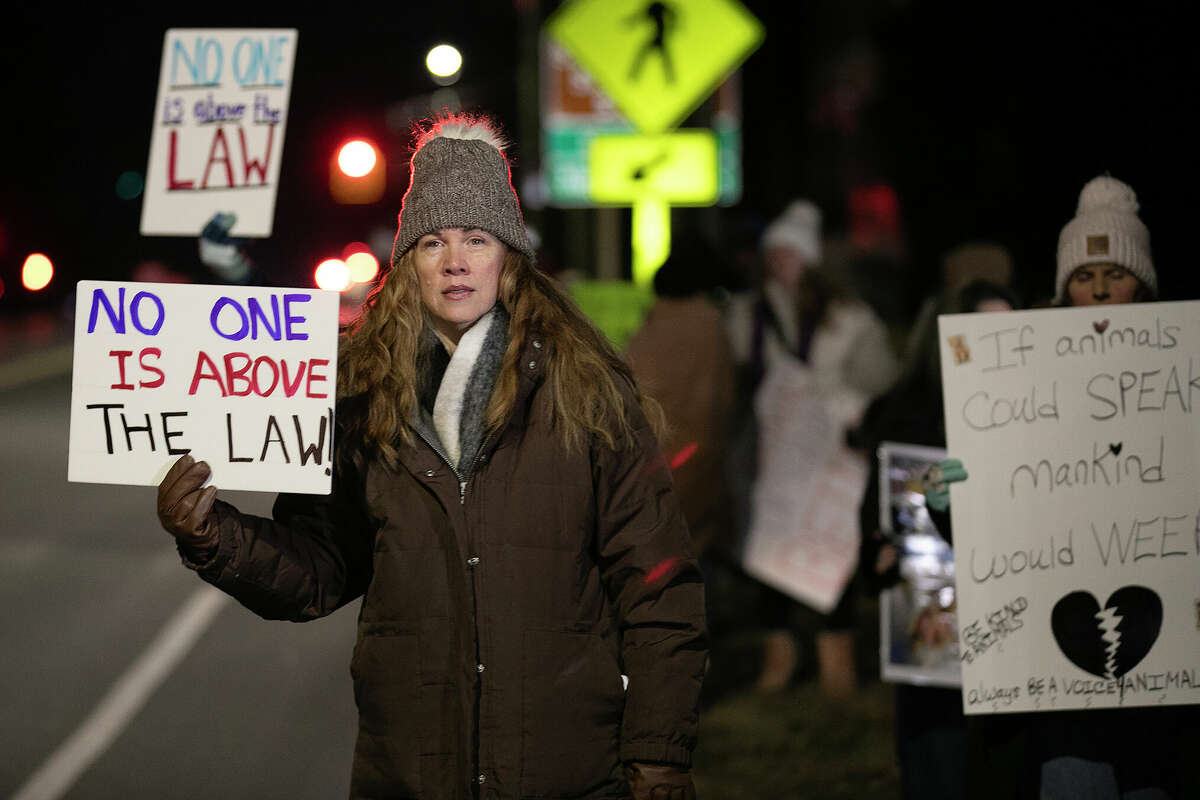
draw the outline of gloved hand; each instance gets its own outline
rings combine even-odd
[[[238,217],[232,213],[217,213],[210,219],[202,230],[198,244],[200,260],[220,276],[223,280],[234,283],[245,283],[253,270],[253,262],[246,254],[242,246],[242,240],[233,238],[229,234]]]
[[[218,543],[218,533],[210,524],[209,515],[217,493],[216,486],[201,487],[212,471],[204,461],[197,462],[190,454],[185,454],[176,461],[158,487],[157,510],[159,521],[163,528],[191,553],[209,557],[215,553]]]
[[[688,769],[677,765],[639,762],[629,762],[624,765],[625,777],[636,800],[696,800],[696,792]]]
[[[923,478],[922,483],[926,505],[936,511],[944,511],[948,509],[950,503],[949,484],[954,482],[963,481],[969,476],[959,459],[946,459],[929,468]]]

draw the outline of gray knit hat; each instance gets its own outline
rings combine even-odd
[[[1076,268],[1089,264],[1112,263],[1123,267],[1140,280],[1157,297],[1157,277],[1151,256],[1149,231],[1138,215],[1139,206],[1136,194],[1130,186],[1105,174],[1089,181],[1081,191],[1075,217],[1064,226],[1058,239],[1055,302],[1062,302],[1068,280]]]
[[[404,196],[392,256],[392,265],[422,236],[440,228],[459,227],[477,227],[492,234],[533,261],[535,253],[526,231],[517,195],[511,183],[511,171],[504,151],[506,144],[488,118],[471,115],[457,114],[439,118],[419,134],[410,166],[410,185]]]

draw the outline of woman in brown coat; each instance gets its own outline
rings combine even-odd
[[[182,457],[159,486],[159,521],[177,539],[187,565],[262,617],[303,621],[363,598],[351,668],[360,721],[350,794],[361,798],[611,798],[694,798],[689,769],[697,732],[697,704],[706,657],[702,583],[666,466],[628,368],[558,288],[536,269],[502,145],[487,120],[461,116],[438,120],[418,138],[389,273],[368,299],[362,317],[344,336],[339,357],[337,462],[330,496],[280,494],[271,520],[247,515],[216,499],[206,464]]]

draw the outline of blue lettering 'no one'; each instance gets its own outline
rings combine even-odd
[[[160,298],[148,291],[141,291],[134,295],[129,305],[130,320],[136,329],[143,334],[151,336],[158,334],[165,320],[165,308]],[[87,333],[92,334],[95,330],[100,310],[103,309],[114,332],[118,334],[126,333],[125,299],[126,287],[119,287],[117,307],[115,310],[110,300],[103,290],[98,288],[94,290],[89,316]],[[141,310],[142,302],[148,298],[155,306],[157,314],[153,324],[148,326],[143,323]]]
[[[267,41],[242,37],[235,46],[233,56],[233,68],[234,76],[240,86],[251,84],[267,86],[282,86],[281,77],[283,53],[283,44],[287,41],[286,37],[276,37]]]
[[[220,336],[231,341],[240,341],[248,335],[253,341],[259,338],[260,326],[271,339],[278,341],[282,338],[289,340],[307,340],[309,334],[293,330],[293,325],[307,321],[305,317],[292,313],[292,304],[311,300],[310,294],[284,294],[282,311],[277,294],[270,297],[270,311],[265,310],[259,298],[249,297],[245,308],[237,301],[228,297],[221,297],[213,305],[210,316],[210,326]],[[235,330],[222,330],[221,315],[227,306],[236,314],[237,324]]]
[[[198,85],[214,85],[219,84],[223,67],[223,50],[220,43],[216,39],[195,37],[191,54],[189,54],[184,43],[178,39],[173,41],[171,64],[171,84],[176,86],[189,84]],[[181,61],[188,74],[188,78],[181,82],[178,75],[178,69]],[[210,53],[214,56],[210,61]]]

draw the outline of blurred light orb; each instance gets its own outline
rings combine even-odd
[[[457,74],[461,67],[463,61],[461,53],[451,45],[441,44],[432,48],[426,56],[426,67],[432,75],[441,78],[449,78]]]
[[[54,271],[53,264],[47,256],[41,253],[33,253],[25,259],[22,269],[22,284],[27,290],[38,291],[46,287],[52,280]]]
[[[125,171],[118,178],[116,182],[115,190],[118,197],[123,200],[131,200],[140,196],[144,188],[144,180],[141,174],[135,171]]]
[[[318,265],[314,273],[314,279],[318,288],[331,291],[345,291],[350,285],[350,272],[345,262],[339,259],[330,258],[323,261]]]
[[[340,149],[337,158],[338,165],[344,174],[350,177],[362,177],[370,173],[377,163],[377,154],[375,149],[369,142],[359,139],[345,143]]]
[[[354,253],[347,258],[345,264],[349,272],[350,280],[356,283],[366,283],[374,279],[379,271],[379,262],[372,253],[364,251]]]

